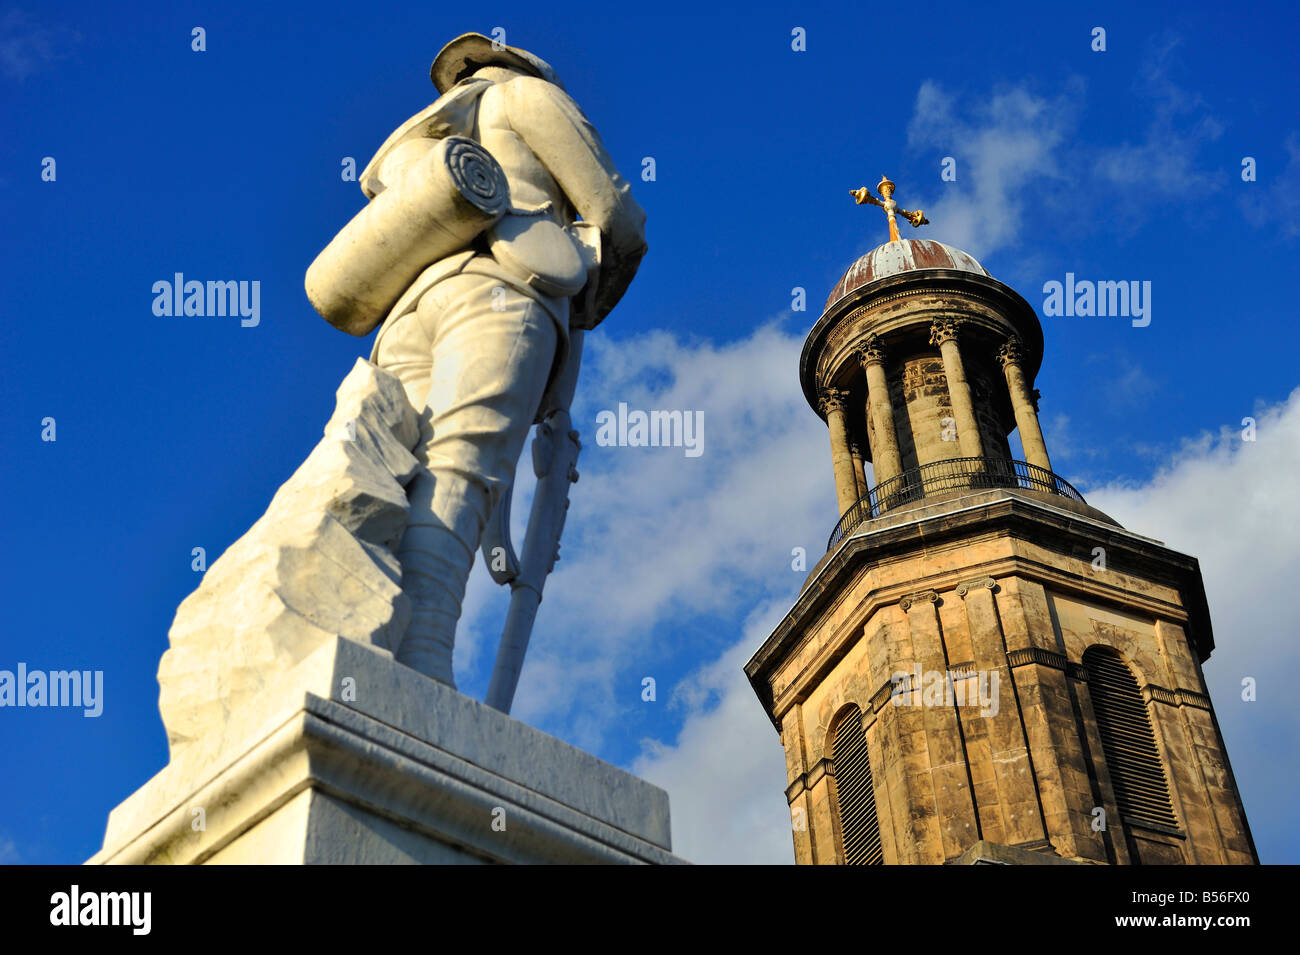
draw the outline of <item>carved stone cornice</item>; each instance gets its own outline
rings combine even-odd
[[[874,317],[888,310],[898,302],[911,298],[934,298],[937,287],[903,289],[883,295],[873,296],[868,303],[849,306],[833,319],[835,325],[827,331],[825,339],[826,351],[832,353],[838,351],[848,337],[862,334],[864,326],[872,324]],[[938,290],[946,297],[958,297],[963,303],[973,306],[972,312],[978,315],[981,308],[988,313],[983,324],[999,327],[1005,335],[1008,324],[1004,318],[1005,304],[992,297],[967,287],[960,288],[944,285]],[[823,312],[823,320],[840,306],[838,302],[833,307]]]
[[[809,771],[798,775],[786,788],[785,793],[788,803],[792,804],[801,795],[805,792],[811,791],[824,777],[834,777],[834,768],[830,759],[822,758],[812,765]]]
[[[939,596],[937,592],[933,590],[928,590],[906,595],[899,600],[899,606],[905,613],[909,611],[913,605],[920,603],[927,602],[937,604],[939,600]]]
[[[892,697],[894,690],[894,684],[892,680],[886,680],[883,684],[871,697],[869,702],[873,713],[878,713]]]
[[[1212,711],[1212,705],[1209,696],[1195,691],[1179,688],[1174,691],[1178,698],[1180,705],[1190,706],[1203,709],[1208,711]]]
[[[1004,368],[1011,364],[1021,365],[1024,357],[1023,348],[1017,336],[1011,336],[1004,344],[1000,346],[996,354],[998,360]]]
[[[976,590],[981,588],[985,588],[991,591],[996,591],[998,586],[996,581],[991,577],[985,576],[983,577],[960,582],[955,587],[955,592],[958,597],[965,599],[972,590]]]
[[[819,407],[823,414],[829,415],[835,412],[844,412],[848,395],[844,390],[833,389],[823,389],[819,396]]]
[[[1014,669],[1026,665],[1035,664],[1066,671],[1069,661],[1065,655],[1039,647],[1028,647],[1009,651],[1007,655],[1009,667]]]
[[[932,321],[931,326],[930,343],[937,347],[948,341],[957,341],[961,320],[953,318],[940,318]]]
[[[1140,692],[1144,702],[1159,702],[1174,706],[1178,706],[1178,700],[1175,692],[1153,684],[1149,684],[1141,687]]]
[[[815,763],[805,775],[805,785],[807,789],[811,790],[820,782],[822,778],[827,776],[834,778],[835,773],[833,764],[831,760],[827,758],[822,758]]]
[[[854,348],[855,353],[864,369],[872,364],[883,364],[885,357],[885,351],[878,337],[873,335]]]
[[[1212,712],[1212,706],[1209,697],[1199,692],[1178,688],[1172,690],[1153,684],[1148,684],[1140,688],[1143,701],[1148,702],[1154,701],[1173,706],[1189,706],[1206,710]]]
[[[875,709],[869,705],[867,709],[861,713],[864,735],[870,735],[873,727],[876,723],[878,719]]]

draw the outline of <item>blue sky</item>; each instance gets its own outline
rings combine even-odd
[[[319,438],[338,382],[369,345],[326,326],[301,290],[307,264],[365,200],[339,173],[345,156],[362,165],[394,127],[433,99],[427,65],[443,42],[464,31],[494,29],[552,62],[598,129],[648,214],[649,255],[623,304],[591,339],[574,417],[589,439],[599,410],[618,406],[699,409],[705,416],[705,451],[585,447],[559,571],[548,587],[516,715],[670,788],[677,848],[693,860],[790,861],[780,748],[738,669],[798,593],[791,548],[817,553],[837,517],[824,427],[801,401],[797,352],[826,294],[851,260],[888,238],[878,210],[854,206],[846,191],[891,175],[903,206],[924,208],[932,223],[916,233],[964,248],[1041,310],[1043,283],[1076,277],[1152,282],[1152,324],[1141,329],[1120,318],[1043,318],[1047,352],[1036,386],[1055,468],[1128,527],[1201,557],[1219,648],[1205,669],[1264,861],[1300,861],[1289,804],[1297,742],[1295,629],[1278,604],[1300,573],[1293,488],[1300,440],[1294,264],[1300,249],[1300,120],[1295,107],[1294,8],[1260,3],[1246,16],[1208,2],[1141,12],[1130,5],[961,4],[875,10],[763,3],[707,16],[689,9],[503,3],[460,17],[412,4],[49,4],[0,7],[0,276],[3,431],[0,489],[7,504],[0,667],[103,669],[106,704],[98,720],[61,710],[0,710],[0,861],[79,862],[98,849],[108,811],[166,762],[155,675],[175,606],[198,584],[190,549],[203,545],[211,561],[250,526]],[[261,281],[261,322],[154,316],[152,284],[178,271],[195,278]],[[482,697],[505,601],[478,568],[471,583],[455,660],[461,690]],[[1258,702],[1237,700],[1242,675],[1260,678]],[[1260,422],[1256,443],[1238,440],[1243,416]],[[792,288],[807,288],[809,311],[791,311]],[[643,677],[657,679],[657,701],[641,701]],[[957,160],[957,181],[940,181],[945,156]],[[57,441],[41,441],[43,418],[57,420]],[[206,29],[206,52],[191,51],[193,27]],[[1106,28],[1106,52],[1090,49],[1095,26]],[[1242,181],[1243,157],[1256,159],[1257,181]],[[793,28],[806,29],[807,50],[791,50]],[[643,158],[655,158],[656,180],[640,180]],[[41,180],[45,156],[55,159],[56,180]]]

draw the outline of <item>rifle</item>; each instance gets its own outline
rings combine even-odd
[[[568,226],[586,265],[587,283],[582,292],[571,298],[570,347],[564,367],[543,398],[542,416],[531,446],[532,465],[537,481],[521,559],[514,553],[510,537],[510,506],[514,484],[506,488],[486,528],[480,544],[494,581],[511,587],[511,599],[485,702],[504,713],[509,713],[547,577],[559,559],[560,540],[569,506],[569,486],[579,480],[576,463],[581,447],[578,432],[572,429],[570,412],[579,373],[585,328],[592,327],[601,265],[601,235],[593,223],[577,222]]]
[[[560,541],[569,505],[569,486],[579,478],[575,465],[581,448],[578,432],[571,429],[570,407],[581,361],[583,330],[572,329],[568,359],[552,393],[556,401],[538,426],[531,447],[532,464],[537,481],[521,558],[516,557],[509,538],[509,504],[514,485],[507,489],[484,534],[482,548],[494,580],[511,588],[510,603],[485,702],[504,713],[509,713],[547,577],[559,559]]]

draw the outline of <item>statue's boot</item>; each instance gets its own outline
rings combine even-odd
[[[456,626],[475,550],[487,517],[490,500],[486,486],[453,471],[421,472],[407,488],[411,504],[410,519],[397,553],[403,571],[402,588],[412,602],[412,616],[396,657],[398,661],[454,688],[452,657]]]

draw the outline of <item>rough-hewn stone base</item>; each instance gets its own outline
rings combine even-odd
[[[381,650],[341,638],[323,647],[229,719],[222,728],[199,739],[111,813],[103,847],[90,864],[311,863],[680,863],[671,853],[668,798],[659,788],[400,665]]]

